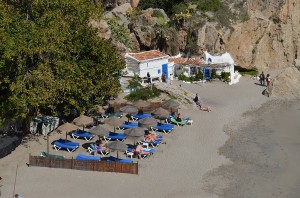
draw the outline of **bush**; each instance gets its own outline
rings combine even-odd
[[[211,73],[211,77],[212,79],[216,79],[217,78],[216,69],[212,69]]]
[[[225,82],[229,82],[230,80],[230,72],[222,72],[221,75],[222,78]]]
[[[203,73],[202,72],[198,72],[195,77],[195,81],[203,80]]]
[[[125,96],[125,100],[126,99],[133,102],[135,101],[142,100],[146,100],[160,96],[161,92],[159,89],[158,89],[153,85],[142,88],[130,93],[129,95]]]

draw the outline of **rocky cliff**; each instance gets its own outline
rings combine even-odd
[[[248,14],[247,19],[234,21],[230,20],[230,24],[225,26],[223,21],[216,22],[202,21],[203,15],[198,15],[195,12],[194,23],[190,22],[186,27],[179,30],[172,28],[166,28],[161,21],[160,25],[157,19],[162,15],[165,22],[169,20],[163,10],[151,9],[137,13],[133,12],[130,7],[130,0],[113,0],[106,1],[106,7],[112,6],[112,10],[106,16],[119,18],[125,27],[129,27],[131,33],[130,38],[136,47],[131,49],[134,51],[156,48],[171,54],[175,54],[180,51],[184,51],[189,42],[195,42],[199,48],[205,48],[214,53],[220,53],[227,51],[231,53],[235,59],[237,64],[246,67],[255,67],[259,70],[261,70],[294,66],[299,63],[300,55],[300,3],[295,0],[253,0],[245,1],[235,0],[228,4],[229,9],[234,12],[244,12]],[[240,7],[234,7],[239,3]],[[226,18],[226,12],[222,18]],[[128,48],[122,52],[131,50]],[[107,39],[107,35],[103,36]]]

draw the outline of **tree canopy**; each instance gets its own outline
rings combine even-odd
[[[80,111],[84,111],[95,103],[100,103],[109,98],[117,95],[120,89],[119,79],[125,64],[124,60],[110,42],[102,40],[97,36],[97,30],[91,27],[89,21],[100,19],[102,11],[101,7],[92,1],[78,0],[15,0],[5,1],[0,0],[0,116],[1,120],[8,119],[27,118],[41,113],[51,115],[63,114],[67,116],[74,108]]]

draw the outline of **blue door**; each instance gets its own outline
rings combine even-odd
[[[203,71],[205,81],[206,80],[210,80],[211,78],[210,73],[210,69],[208,68],[204,68]]]
[[[163,64],[162,67],[162,72],[166,74],[166,81],[168,78],[168,64]]]

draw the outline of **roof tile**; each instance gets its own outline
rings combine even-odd
[[[129,53],[127,54],[133,57],[139,61],[143,61],[152,59],[157,58],[163,57],[167,57],[168,55],[164,53],[157,50],[150,50],[152,51],[148,51],[137,53]]]

